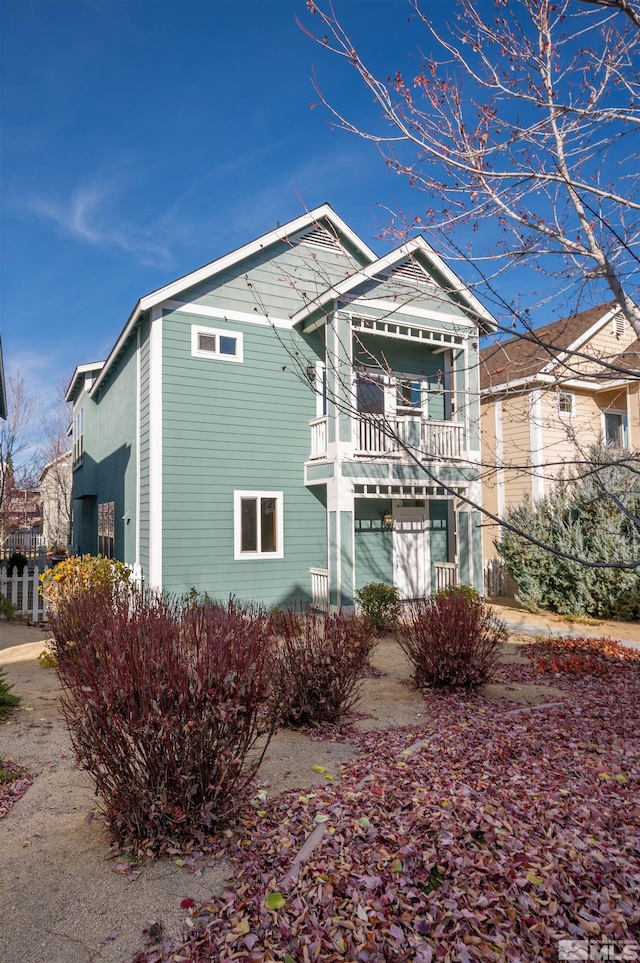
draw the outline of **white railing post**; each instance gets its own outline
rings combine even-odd
[[[311,459],[320,458],[325,457],[327,452],[327,418],[325,417],[314,419],[310,421],[311,433]]]
[[[312,607],[321,611],[329,612],[329,575],[328,570],[322,569],[310,568],[311,580],[311,585]]]

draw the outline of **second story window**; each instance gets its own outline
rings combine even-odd
[[[236,362],[242,363],[243,359],[243,337],[241,333],[220,329],[192,325],[191,332],[191,354],[195,357]]]
[[[72,433],[73,449],[73,466],[75,467],[82,463],[83,451],[84,408],[80,408],[76,413],[73,419]]]
[[[411,409],[418,410],[422,408],[422,397],[421,382],[417,380],[407,380],[401,379],[397,381],[396,390],[396,405],[398,409],[403,410]]]
[[[356,381],[356,393],[357,409],[359,413],[385,415],[384,387],[380,380],[371,375],[359,375]]]
[[[569,416],[574,413],[574,397],[571,392],[563,391],[558,391],[558,411],[560,415]]]

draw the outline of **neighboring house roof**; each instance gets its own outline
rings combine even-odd
[[[7,403],[6,389],[5,376],[3,362],[1,337],[0,339],[0,419],[6,419],[8,410]]]
[[[636,339],[628,348],[614,359],[614,363],[620,367],[625,368],[631,372],[638,373],[640,370],[640,339]]]
[[[579,351],[583,344],[616,315],[620,309],[617,302],[611,301],[502,341],[482,348],[480,352],[481,378],[481,389],[486,390],[525,381],[550,370],[571,356],[572,352]],[[608,362],[614,366],[618,366],[615,358],[608,358]],[[628,356],[630,348],[623,353]],[[616,377],[615,371],[608,375]],[[620,367],[628,367],[621,362]]]
[[[40,475],[40,482],[44,479],[49,472],[66,461],[71,461],[72,453],[70,450],[62,453],[45,465]]]

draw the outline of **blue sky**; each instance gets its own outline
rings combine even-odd
[[[390,176],[373,148],[331,128],[325,111],[309,107],[316,98],[311,79],[315,67],[328,96],[351,84],[350,102],[365,114],[371,107],[353,79],[298,29],[295,16],[308,17],[303,0],[237,0],[105,2],[101,0],[5,1],[0,5],[2,36],[2,173],[0,325],[7,373],[22,372],[30,388],[48,399],[60,378],[70,376],[76,364],[105,358],[138,297],[298,215],[302,210],[327,201],[371,244],[384,221],[376,203],[391,201],[405,186]],[[405,0],[346,0],[339,8],[377,66],[390,72],[411,43]]]
[[[70,377],[76,364],[105,359],[138,298],[326,200],[380,254],[387,244],[378,238],[385,223],[384,205],[417,210],[419,201],[401,178],[390,174],[373,146],[331,127],[326,110],[310,106],[317,98],[311,82],[315,70],[327,99],[338,102],[365,123],[379,114],[348,68],[311,41],[296,25],[296,16],[315,27],[302,0],[0,0],[2,149],[0,231],[0,326],[7,374],[21,371],[30,389],[49,401],[60,379]],[[393,73],[420,39],[407,0],[335,0],[335,9],[373,69],[383,76]],[[453,3],[427,0],[428,10],[442,17],[451,15]]]

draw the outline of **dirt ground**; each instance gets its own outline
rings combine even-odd
[[[158,921],[169,936],[179,932],[186,914],[179,904],[186,896],[203,901],[222,886],[229,871],[228,866],[201,861],[196,873],[169,860],[142,863],[134,880],[121,870],[121,860],[109,853],[101,821],[93,819],[96,801],[88,775],[75,767],[69,739],[58,709],[59,685],[54,671],[42,669],[37,661],[46,637],[38,627],[0,623],[0,664],[5,665],[8,680],[22,699],[21,709],[6,721],[0,721],[0,757],[22,764],[36,776],[33,784],[0,824],[2,871],[0,882],[0,958],[6,963],[127,963],[144,944],[143,929]],[[366,716],[356,724],[360,729],[385,729],[394,725],[417,725],[425,717],[425,700],[406,684],[410,673],[405,657],[396,644],[384,639],[377,648],[373,659],[382,676],[364,680],[359,708]],[[270,797],[292,787],[305,788],[324,783],[324,776],[311,768],[319,764],[334,772],[357,751],[348,742],[318,742],[299,732],[280,731],[271,742],[259,774]],[[488,698],[532,702],[546,702],[558,692],[549,686],[489,686],[483,692]],[[640,646],[639,626],[614,623],[588,628],[595,634],[627,639]],[[524,661],[522,650],[530,624],[528,615],[504,650],[503,661]],[[500,607],[496,613],[516,620],[517,611]]]

